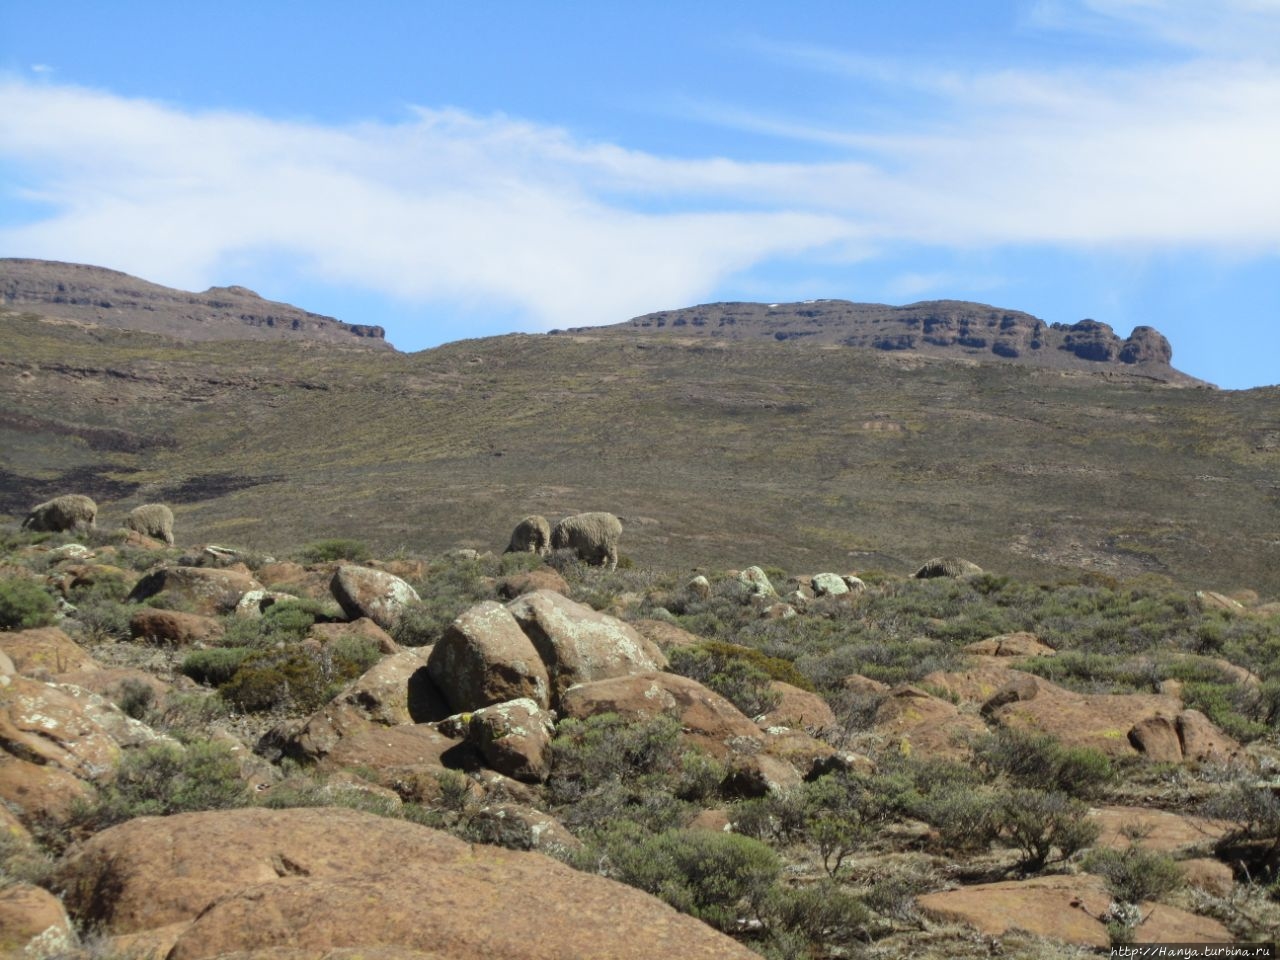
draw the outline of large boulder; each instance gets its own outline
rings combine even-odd
[[[776,705],[759,719],[759,725],[764,728],[779,727],[789,727],[818,734],[836,727],[836,718],[831,708],[820,695],[781,681],[770,681],[770,690],[779,696]]]
[[[433,781],[449,769],[474,769],[480,765],[474,751],[458,737],[447,736],[428,723],[392,727],[370,726],[342,738],[321,761],[319,768],[324,772],[352,769],[373,777],[379,784],[415,793],[419,781]]]
[[[0,801],[15,813],[19,821],[28,826],[63,822],[70,818],[76,808],[92,800],[93,792],[86,782],[61,767],[24,760],[0,749]]]
[[[360,948],[360,956],[406,958],[410,949],[434,960],[560,960],[569,956],[628,960],[677,955],[688,960],[752,960],[755,954],[695,919],[680,914],[638,890],[566,866],[540,854],[473,845],[420,825],[339,808],[272,810],[258,808],[137,819],[98,833],[76,848],[60,864],[57,877],[73,916],[114,936],[172,926],[176,930],[170,960],[201,960],[241,952],[262,958],[287,945],[299,957],[341,956],[333,951]]]
[[[533,700],[525,698],[485,707],[471,714],[467,727],[467,742],[477,749],[489,768],[519,781],[533,783],[545,781],[550,771],[549,747],[554,734],[554,717]]]
[[[660,670],[667,666],[667,660],[658,648],[625,623],[550,591],[539,590],[520,597],[507,604],[507,609],[534,645],[550,676],[551,686],[551,706],[555,706],[565,691],[575,684],[615,677]]]
[[[52,957],[69,955],[77,940],[69,919],[60,901],[51,893],[41,888],[23,883],[14,883],[0,888],[0,956],[18,958]]]
[[[244,594],[251,591],[264,589],[247,571],[207,567],[177,566],[160,568],[149,573],[138,581],[128,598],[129,602],[139,603],[158,597],[164,603],[206,616],[215,616],[233,611]]]
[[[918,757],[961,759],[971,754],[970,741],[986,732],[986,726],[978,716],[960,711],[956,705],[913,685],[902,685],[892,689],[875,711],[874,729],[890,741],[899,752]]]
[[[418,594],[406,581],[388,572],[354,565],[340,565],[334,574],[330,586],[333,595],[349,618],[353,620],[367,616],[384,629],[391,630],[409,604],[421,602]]]
[[[0,632],[0,650],[10,658],[18,674],[46,676],[74,671],[96,669],[98,665],[90,654],[58,627],[46,627],[12,632]]]
[[[545,709],[551,702],[549,674],[539,651],[508,608],[490,600],[470,608],[452,622],[433,649],[427,665],[428,673],[455,712],[464,712],[515,699],[529,698]]]

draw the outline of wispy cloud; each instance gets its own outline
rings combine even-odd
[[[220,279],[219,266],[262,251],[325,279],[415,301],[501,306],[542,327],[614,321],[643,311],[704,299],[728,278],[780,256],[850,263],[908,243],[960,248],[1022,244],[1143,247],[1174,245],[1275,256],[1280,245],[1280,61],[1222,54],[1242,23],[1263,35],[1280,22],[1276,0],[1225,0],[1234,21],[1186,56],[1109,69],[949,67],[945,70],[853,59],[818,48],[782,48],[776,53],[855,83],[902,84],[929,100],[929,110],[880,124],[768,116],[737,106],[704,106],[702,119],[795,143],[823,146],[826,159],[767,163],[723,156],[675,159],[611,143],[585,142],[571,132],[501,115],[480,117],[460,110],[414,108],[402,122],[329,127],[226,112],[201,112],[47,81],[0,80],[0,162],[27,219],[0,227],[0,253],[101,263],[194,290]],[[1097,21],[1174,40],[1203,26],[1200,5],[1162,0],[1060,0],[1035,7],[1041,29]],[[902,292],[932,290],[938,277],[903,277]]]

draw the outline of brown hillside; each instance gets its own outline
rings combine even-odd
[[[192,341],[239,339],[307,339],[337,344],[389,348],[382,327],[347,323],[263,298],[242,286],[214,287],[200,294],[182,291],[151,283],[121,272],[93,266],[29,259],[0,258],[0,306],[112,328],[140,330]]]

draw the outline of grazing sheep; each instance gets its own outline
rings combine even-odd
[[[57,497],[34,508],[22,523],[21,528],[36,532],[63,532],[73,530],[82,525],[88,529],[94,529],[96,525],[97,504],[87,496],[71,494]]]
[[[521,520],[512,532],[509,544],[505,552],[510,553],[534,553],[544,557],[550,552],[551,532],[550,523],[541,515],[530,515]]]
[[[171,509],[165,505],[152,503],[139,506],[131,510],[123,525],[128,529],[154,539],[162,539],[169,547],[174,545],[173,527],[174,519]]]
[[[567,517],[556,523],[551,535],[551,545],[553,549],[573,548],[580,559],[589,564],[606,566],[611,570],[615,569],[618,561],[618,544],[622,531],[622,526],[618,518],[611,513],[601,512],[590,512]]]
[[[983,573],[982,568],[975,564],[965,559],[953,557],[940,557],[929,560],[914,574],[914,578],[923,579],[942,577],[961,578]]]

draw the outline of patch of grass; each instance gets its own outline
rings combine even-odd
[[[53,597],[36,582],[20,578],[0,580],[0,630],[23,630],[53,625],[57,606]]]

